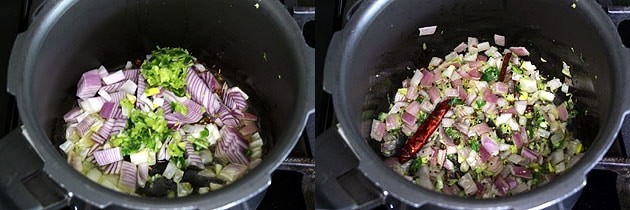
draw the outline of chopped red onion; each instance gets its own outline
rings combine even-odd
[[[467,80],[471,79],[471,77],[466,71],[462,69],[459,69],[455,71],[462,77],[462,78]]]
[[[217,113],[219,114],[218,119],[220,120],[221,124],[225,126],[234,127],[238,126],[239,122],[239,120],[230,112],[229,108],[224,105],[221,105],[221,106]]]
[[[116,83],[104,86],[103,86],[99,89],[108,93],[113,93],[119,91],[119,89],[123,86],[125,82],[121,81],[121,82]]]
[[[417,101],[413,101],[406,107],[405,111],[412,115],[416,116],[420,110],[420,103]]]
[[[79,122],[77,126],[76,125],[77,132],[80,137],[83,137],[90,129],[90,128],[97,120],[96,118],[90,115],[91,116],[86,117],[83,121]]]
[[[558,107],[558,116],[560,120],[565,121],[568,119],[568,113],[565,105],[564,103],[559,106]]]
[[[478,43],[479,43],[477,38],[475,37],[468,37],[468,41],[467,43],[468,47],[468,51],[474,51],[474,49],[472,48],[477,48]]]
[[[256,123],[250,122],[251,123],[247,123],[243,128],[242,127],[239,131],[242,135],[246,137],[251,135],[257,132],[258,130],[258,126],[257,128]]]
[[[535,152],[530,150],[526,147],[523,147],[521,151],[521,156],[522,156],[527,159],[533,162],[537,162],[538,158],[538,154]]]
[[[479,61],[485,62],[488,61],[488,57],[483,55],[478,55],[477,58],[478,62]]]
[[[216,154],[217,157],[221,157],[226,159],[233,163],[238,163],[247,165],[249,161],[245,155],[244,150],[249,147],[247,141],[237,131],[232,128],[228,127],[223,127],[220,131],[222,138],[218,143],[215,155]]]
[[[204,167],[203,163],[199,154],[195,153],[194,149],[191,142],[190,141],[186,141],[186,156],[187,154],[186,165],[189,166],[194,166],[198,168],[203,169]]]
[[[505,46],[505,37],[501,35],[495,34],[494,35],[494,41],[496,45],[501,46]]]
[[[494,185],[497,189],[497,193],[498,192],[500,196],[504,196],[510,188],[510,186],[505,180],[502,176],[497,176],[495,182],[494,181]]]
[[[409,125],[413,125],[415,124],[417,119],[416,118],[414,115],[412,115],[405,111],[405,113],[404,111],[401,117],[403,122],[404,122]]]
[[[129,190],[135,190],[136,186],[137,178],[137,166],[132,163],[127,161],[123,161],[118,185],[126,188]]]
[[[116,148],[104,149],[106,150],[95,151],[93,155],[97,162],[100,166],[106,165],[117,161],[123,160],[123,158],[120,147],[114,147]]]
[[[378,141],[381,141],[386,132],[385,127],[385,123],[382,122],[377,120],[373,120],[372,123],[371,133],[370,134],[371,138],[372,138]]]
[[[458,182],[458,185],[462,187],[467,195],[471,195],[477,192],[478,190],[477,185],[470,175],[470,173],[467,173],[463,176],[462,176]]]
[[[440,95],[438,90],[437,87],[433,86],[428,90],[430,97],[432,105],[433,104],[437,104],[440,100]]]
[[[187,84],[186,86],[186,90],[191,96],[192,100],[200,104],[206,108],[207,112],[211,114],[215,114],[218,110],[220,105],[219,99],[211,91],[206,85],[200,77],[189,67],[187,70],[187,76],[186,80]]]
[[[164,142],[161,147],[157,154],[157,160],[168,160],[170,159],[170,155],[168,154],[167,149],[168,145],[170,145],[173,140],[172,137],[168,137]]]
[[[431,35],[434,34],[437,28],[437,26],[429,26],[425,27],[419,28],[419,36]]]
[[[257,121],[257,116],[250,113],[244,112],[243,113],[243,118],[242,116],[241,120],[250,121]]]
[[[421,72],[423,72],[423,76],[420,83],[423,86],[428,87],[432,85],[434,78],[433,79],[434,75],[432,72],[425,70]]]
[[[400,128],[401,124],[400,126],[399,115],[397,114],[391,114],[387,116],[385,121],[386,129],[387,131],[396,129]]]
[[[517,101],[514,102],[514,107],[519,115],[525,114],[523,113],[525,112],[527,105],[527,101],[521,100]]]
[[[479,80],[481,78],[482,74],[482,73],[477,70],[470,70],[472,71],[468,71],[467,74],[469,75],[470,79],[475,80]]]
[[[104,103],[100,111],[99,115],[104,118],[111,118],[114,111],[118,106],[117,103],[109,102],[105,102],[107,103]]]
[[[530,54],[526,48],[524,47],[510,47],[509,50],[519,56],[529,56]]]
[[[418,86],[410,86],[407,91],[406,97],[404,97],[408,100],[416,100],[418,98],[419,94],[418,90]]]
[[[121,161],[117,161],[106,166],[104,170],[105,172],[105,174],[120,174],[120,173],[122,166],[123,160],[119,160]]]
[[[421,70],[416,70],[413,77],[411,78],[410,82],[410,86],[415,86],[417,87],[420,83],[424,75]]]
[[[445,88],[444,91],[445,96],[448,97],[455,97],[459,96],[459,91],[457,89],[453,88]]]
[[[530,170],[525,168],[526,167],[515,166],[517,165],[512,165],[512,173],[516,176],[521,177],[527,179],[531,179],[533,178],[532,174]]]
[[[452,127],[455,121],[453,118],[443,118],[441,124],[444,127]]]
[[[495,83],[494,84],[494,93],[499,95],[503,94],[507,94],[508,92],[508,85],[502,82],[497,82]]]
[[[481,61],[475,60],[477,61],[468,62],[469,67],[475,69],[476,69],[483,66],[483,63]]]
[[[124,78],[125,79],[133,81],[134,83],[138,83],[138,79],[140,74],[140,71],[137,69],[129,69],[127,70],[123,70]]]
[[[103,144],[104,142],[110,138],[112,131],[114,124],[115,126],[116,120],[112,118],[106,120],[98,131],[91,136],[91,139],[95,142],[99,144]]]
[[[503,114],[504,113],[508,113],[512,115],[518,115],[518,113],[514,107],[512,107],[505,109],[501,109],[499,112]]]
[[[402,81],[402,87],[404,88],[408,88],[410,85],[410,79],[408,78]]]
[[[395,103],[393,107],[392,107],[388,113],[388,114],[392,114],[400,112],[401,108],[408,105],[408,103],[407,102],[399,101]]]
[[[466,49],[467,49],[468,45],[465,43],[464,42],[460,43],[458,46],[457,45],[454,49],[455,52],[460,53]]]
[[[206,71],[199,74],[201,79],[206,82],[207,87],[211,89],[213,91],[217,91],[215,90],[221,89],[221,85],[216,79],[210,71]]]
[[[76,107],[72,109],[63,116],[65,122],[68,123],[76,123],[77,121],[77,117],[82,113],[82,109],[80,107]],[[566,109],[565,110],[566,112]]]
[[[491,103],[497,103],[498,97],[491,92],[490,88],[486,88],[484,94],[484,100],[485,98],[486,102]]]
[[[493,156],[498,155],[499,151],[498,144],[492,139],[487,135],[482,135],[481,140],[481,145],[489,154]]]
[[[101,87],[101,80],[98,69],[95,69],[84,73],[79,81],[77,89],[77,93],[76,96],[83,99],[86,98],[95,96],[98,91]]]
[[[125,128],[127,120],[125,119],[116,119],[113,126],[112,127],[111,135],[117,134]]]
[[[492,129],[485,123],[483,122],[475,126],[475,128],[474,128],[477,134],[480,135],[484,134],[490,131]]]

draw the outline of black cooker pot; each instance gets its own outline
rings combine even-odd
[[[29,29],[18,36],[13,48],[9,69],[8,91],[16,96],[23,127],[7,137],[26,139],[41,160],[41,172],[24,173],[18,169],[7,169],[17,171],[1,179],[0,183],[5,193],[25,201],[36,201],[40,203],[29,203],[27,207],[41,207],[54,202],[38,199],[42,193],[36,186],[21,186],[29,179],[22,177],[42,173],[50,177],[63,193],[59,198],[67,205],[87,205],[102,208],[187,208],[220,209],[234,207],[255,208],[262,198],[265,190],[271,182],[271,174],[288,155],[296,143],[304,127],[307,115],[314,112],[313,98],[314,88],[313,50],[308,48],[297,25],[284,7],[277,1],[239,0],[162,0],[158,1],[132,0],[47,0],[36,11]],[[171,199],[161,199],[132,196],[112,191],[88,179],[70,166],[58,148],[55,136],[64,131],[56,123],[72,105],[77,82],[83,72],[103,65],[111,69],[117,69],[128,60],[146,55],[157,46],[186,48],[203,63],[219,65],[226,79],[244,89],[251,97],[252,106],[259,115],[265,145],[262,163],[239,180],[219,190],[202,195]],[[12,158],[13,166],[19,166],[20,162],[33,157],[1,157],[5,160]],[[3,151],[12,151],[11,145],[4,145]]]
[[[339,201],[340,196],[326,200],[332,204],[342,204],[346,207],[362,207],[375,202],[369,199],[378,199],[377,203],[385,203],[391,208],[459,208],[464,209],[487,208],[544,208],[566,199],[575,202],[580,191],[586,182],[585,176],[603,156],[617,134],[622,120],[630,108],[630,94],[627,81],[630,77],[630,50],[624,47],[614,25],[595,1],[550,0],[480,0],[470,1],[448,0],[404,0],[374,1],[365,0],[351,9],[351,18],[342,31],[336,33],[332,39],[325,64],[324,89],[333,95],[334,107],[345,142],[358,160],[357,170],[361,176],[365,176],[374,187],[366,187],[364,191],[375,189],[379,192],[346,196],[351,201]],[[388,109],[388,95],[394,93],[404,78],[412,76],[413,72],[406,69],[427,66],[432,56],[443,57],[469,36],[492,42],[493,34],[506,35],[506,46],[526,46],[532,54],[527,59],[531,61],[545,74],[561,78],[562,60],[570,65],[573,76],[573,91],[577,100],[576,108],[580,113],[571,128],[588,149],[582,159],[567,171],[544,186],[513,196],[489,199],[470,199],[451,196],[428,190],[413,184],[387,167],[369,134],[371,121],[379,113]],[[345,177],[327,177],[333,187],[335,181],[347,192],[363,192],[341,182],[350,179]],[[430,36],[418,37],[418,28],[437,25],[437,32]],[[427,46],[427,50],[422,49],[423,42]],[[541,57],[549,61],[543,64]]]

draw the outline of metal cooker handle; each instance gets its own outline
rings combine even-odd
[[[316,209],[370,209],[382,204],[385,197],[381,189],[376,186],[366,177],[362,171],[358,169],[359,164],[357,159],[342,138],[334,126],[326,131],[317,138],[316,145],[316,149],[325,156],[318,155],[316,167],[317,175],[315,191],[316,199]]]
[[[18,128],[12,131],[0,140],[0,166],[2,166],[2,170],[0,170],[0,209],[58,209],[68,204],[70,198],[64,190],[63,190],[43,172],[43,162],[31,147],[22,133],[22,129]]]

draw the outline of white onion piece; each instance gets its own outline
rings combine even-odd
[[[231,163],[221,170],[217,177],[229,183],[233,182],[239,178],[244,175],[248,168],[248,166],[246,165]]]
[[[483,43],[479,43],[477,46],[478,49],[481,53],[481,51],[485,51],[489,49],[490,47],[490,43],[488,42],[481,42]]]
[[[107,85],[110,85],[124,80],[125,79],[125,75],[122,70],[120,70],[113,73],[111,73],[105,77],[102,78],[103,83]]]
[[[460,43],[456,48],[455,46],[454,50],[456,53],[460,53],[466,49],[467,49],[468,45],[465,43],[464,42]]]
[[[431,35],[434,34],[437,28],[437,26],[426,26],[428,27],[423,27],[419,28],[419,36]]]
[[[505,46],[505,37],[501,35],[495,34],[494,35],[494,41],[496,45],[501,46]]]
[[[149,165],[147,164],[141,164],[137,165],[137,182],[138,186],[143,187],[144,187],[147,180],[149,176]]]
[[[519,56],[529,56],[530,54],[526,48],[524,47],[510,47],[509,50]]]
[[[458,184],[463,188],[465,193],[469,195],[471,195],[477,192],[478,190],[477,186],[475,182],[472,178],[470,174],[471,173],[467,173],[459,179]]]
[[[131,80],[126,80],[123,84],[118,90],[119,91],[125,92],[129,94],[134,95],[136,94],[136,91],[138,86]]]

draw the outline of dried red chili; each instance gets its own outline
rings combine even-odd
[[[434,110],[428,117],[417,129],[413,136],[407,141],[405,145],[398,154],[398,159],[401,164],[407,162],[414,155],[418,152],[437,128],[446,113],[450,108],[449,102],[452,100],[449,98],[439,103]]]

